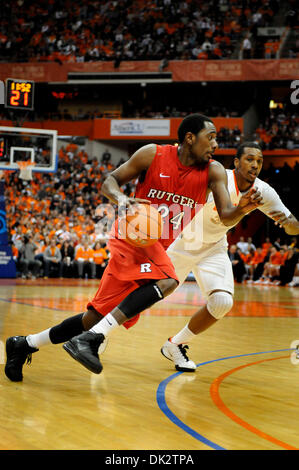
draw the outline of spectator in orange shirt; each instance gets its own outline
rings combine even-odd
[[[254,253],[252,258],[249,264],[249,280],[246,282],[250,283],[260,278],[263,272],[264,262],[266,254],[263,252],[262,248],[259,247]]]
[[[93,249],[89,245],[86,240],[77,248],[75,256],[75,266],[77,267],[78,277],[83,279],[83,275],[88,273],[94,280],[96,273],[96,267],[93,256]]]
[[[282,248],[282,249],[278,251],[275,247],[272,247],[270,251],[270,255],[269,262],[266,263],[264,267],[264,271],[261,279],[260,278],[261,283],[266,284],[272,283],[271,282],[272,278],[279,275],[280,265],[281,267],[284,263],[286,258],[285,255],[286,250]]]
[[[262,245],[262,249],[265,254],[266,256],[272,247],[272,243],[270,242],[270,238],[266,238],[265,242]]]
[[[255,252],[250,264],[253,265],[253,266],[263,262],[265,258],[265,254],[263,252],[262,248],[257,248],[257,250]]]
[[[280,249],[278,252],[276,249],[276,252],[272,254],[271,253],[270,260],[270,264],[272,264],[272,266],[279,266],[283,264],[284,253],[285,253],[284,249]]]
[[[244,280],[250,276],[250,268],[251,262],[254,256],[254,249],[249,249],[251,250],[247,253],[242,253],[241,251],[240,255],[244,263],[246,274],[244,277],[245,278]]]
[[[295,251],[293,249],[289,249],[285,244],[280,250],[280,263],[273,266],[271,274],[273,283],[275,285],[280,285],[280,284],[284,285],[292,279],[292,273],[294,272],[296,261]],[[278,262],[278,257],[277,260]]]
[[[94,246],[93,251],[93,257],[96,268],[96,277],[97,279],[101,279],[104,271],[108,263],[108,259],[109,257],[106,249],[104,248],[105,244],[100,242],[101,241],[97,241]]]

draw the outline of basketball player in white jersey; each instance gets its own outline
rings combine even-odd
[[[193,224],[186,227],[178,238],[168,248],[167,252],[173,263],[176,273],[181,285],[188,275],[192,271],[198,285],[206,301],[206,305],[198,310],[183,329],[166,341],[161,350],[162,354],[168,359],[174,362],[176,370],[194,372],[196,368],[195,363],[189,359],[186,353],[187,345],[192,340],[200,333],[204,331],[225,316],[233,307],[234,280],[231,261],[228,256],[227,247],[228,247],[226,234],[233,226],[229,227],[224,225],[219,218],[212,193],[207,196],[207,202],[203,208],[193,220]],[[299,223],[281,201],[276,191],[268,184],[258,178],[263,164],[263,157],[261,149],[258,145],[252,142],[246,142],[239,147],[234,162],[235,170],[227,170],[228,189],[232,203],[236,206],[241,197],[245,193],[253,186],[261,193],[263,203],[258,208],[283,228],[288,235],[299,235]]]

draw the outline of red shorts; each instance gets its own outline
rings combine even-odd
[[[118,239],[111,239],[108,245],[111,255],[111,257],[102,277],[99,288],[95,295],[94,299],[88,303],[87,308],[92,307],[103,316],[107,315],[110,312],[116,307],[133,291],[142,285],[144,280],[155,280],[171,278],[178,281],[173,265],[163,246],[158,242],[151,246],[146,248],[140,248],[134,247],[122,240]],[[123,324],[128,329],[137,322],[140,315],[140,313]]]

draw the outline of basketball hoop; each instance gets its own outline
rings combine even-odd
[[[29,181],[32,180],[32,172],[34,165],[35,167],[35,162],[33,162],[29,160],[30,161],[17,161],[16,164],[18,165],[19,169],[19,178],[23,180]]]

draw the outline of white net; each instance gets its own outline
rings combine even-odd
[[[17,162],[17,163],[19,167],[19,178],[23,180],[28,181],[32,180],[32,171],[34,167],[34,166],[33,162],[26,162],[20,161],[22,162]]]

